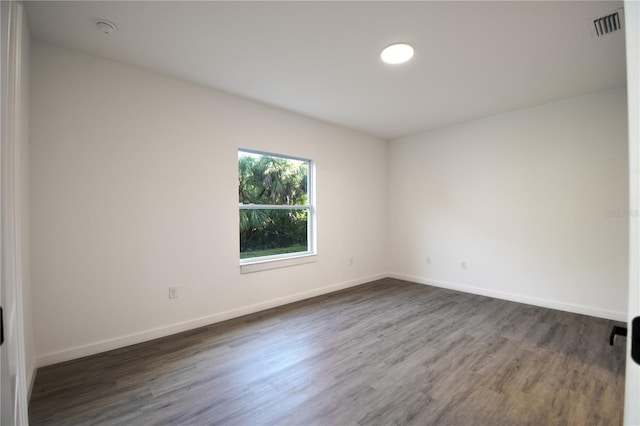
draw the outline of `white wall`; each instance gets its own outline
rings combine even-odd
[[[31,88],[31,190],[32,273],[35,332],[40,366],[156,337],[378,278],[386,272],[386,142],[378,139],[126,65],[34,41],[32,45]],[[237,150],[239,146],[311,158],[317,163],[318,262],[288,268],[241,275],[238,261]],[[179,286],[179,298],[168,300],[168,286]],[[348,257],[356,258],[352,267]]]
[[[626,320],[628,261],[628,182],[626,96],[624,87],[443,128],[391,142],[389,148],[389,218],[390,270],[393,276],[430,284],[565,310],[621,320]],[[463,261],[467,261],[467,270],[460,268]],[[431,264],[426,264],[426,257],[431,257]]]

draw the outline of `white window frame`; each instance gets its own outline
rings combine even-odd
[[[260,210],[307,210],[307,244],[308,250],[304,252],[298,252],[241,259],[239,260],[242,273],[248,273],[291,266],[308,263],[315,262],[317,254],[316,247],[316,228],[315,205],[315,163],[312,159],[240,147],[236,151],[246,153],[300,161],[307,163],[307,205],[301,205],[246,204],[238,203],[239,210],[259,209]]]

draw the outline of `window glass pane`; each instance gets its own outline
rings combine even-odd
[[[275,156],[238,151],[239,188],[239,203],[244,204],[298,205],[308,205],[308,162]]]
[[[307,225],[308,221],[308,210],[302,209],[269,210],[263,209],[240,209],[240,258],[243,259],[289,253],[304,252],[308,251]]]

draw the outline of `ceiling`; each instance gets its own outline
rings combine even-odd
[[[27,14],[33,38],[132,64],[390,140],[432,128],[626,84],[624,35],[622,31],[599,38],[592,37],[589,21],[622,7],[622,1],[510,2],[365,2],[188,2],[184,1],[90,2],[26,2]],[[394,42],[407,42],[415,47],[415,58],[403,65],[387,65],[379,59],[381,49]],[[99,17],[114,22],[119,29],[109,36],[99,32],[94,24]]]

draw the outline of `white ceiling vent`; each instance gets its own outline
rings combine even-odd
[[[591,25],[592,33],[595,37],[599,37],[616,32],[622,29],[624,20],[623,9],[619,9],[614,12],[605,16],[593,19]]]

